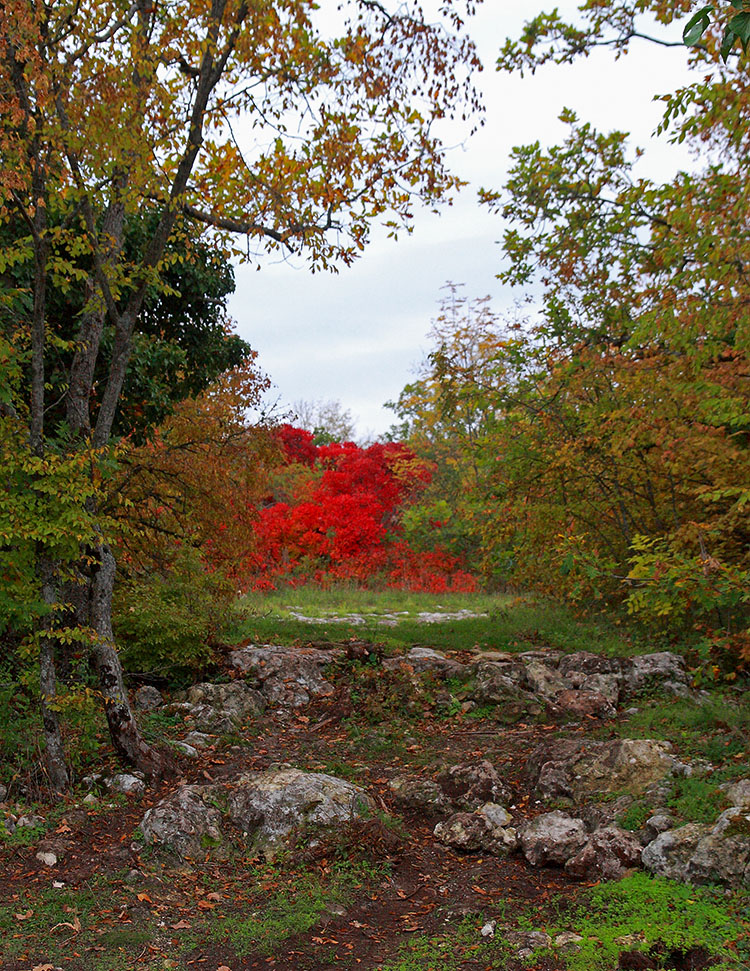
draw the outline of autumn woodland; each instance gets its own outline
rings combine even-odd
[[[516,146],[503,184],[465,188],[443,143],[442,123],[463,119],[469,137],[484,121],[470,0],[349,0],[323,19],[313,0],[0,0],[0,813],[0,853],[12,896],[0,909],[7,969],[248,968],[516,969],[747,968],[750,871],[747,681],[750,659],[750,234],[746,193],[750,152],[750,5],[743,1],[582,0],[574,18],[531,4],[522,34],[507,39],[500,19],[493,70],[518,77],[575,63],[597,49],[625,58],[633,44],[680,48],[692,80],[664,95],[658,137],[690,150],[691,164],[662,182],[643,177],[629,133],[563,111],[564,140]],[[512,314],[454,281],[437,294],[425,352],[393,402],[390,432],[362,442],[343,403],[285,412],[268,404],[273,376],[227,312],[237,265],[293,255],[311,272],[346,272],[385,224],[397,248],[420,206],[441,207],[462,191],[498,221],[497,276],[519,299]],[[247,809],[247,770],[296,790],[319,779],[358,789],[306,796],[309,805],[356,804],[332,838],[295,821],[279,865],[274,832],[237,849],[267,809]],[[535,760],[536,746],[574,741],[585,755],[609,744],[597,818],[574,781],[559,783],[569,749]],[[537,820],[566,813],[566,850],[538,849]],[[154,822],[165,804],[186,815],[174,846]],[[633,738],[643,777],[616,775]],[[663,832],[687,847],[676,863],[659,841]]]

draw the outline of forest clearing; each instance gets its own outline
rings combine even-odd
[[[465,0],[0,0],[0,964],[2,971],[167,969],[345,971],[746,971],[750,966],[750,332],[748,187],[750,1],[565,0],[553,11]],[[319,381],[393,379],[389,427],[363,434],[340,399],[282,402],[254,339],[276,329],[304,394]],[[254,292],[233,321],[229,303],[245,269],[291,272],[300,281],[355,274],[372,252],[376,281],[355,300],[304,298],[284,320]],[[452,281],[459,256],[478,262],[481,219],[493,227],[492,297]],[[642,149],[620,123],[653,73],[654,128]],[[582,61],[594,66],[576,103],[541,110]],[[408,242],[456,203],[467,222],[451,222],[420,251]],[[429,332],[416,295],[439,266],[441,292]],[[616,72],[636,47],[650,53],[628,83]],[[376,259],[393,246],[399,274]],[[394,363],[408,350],[409,378]]]

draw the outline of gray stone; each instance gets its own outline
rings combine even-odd
[[[201,854],[209,847],[222,841],[221,813],[211,802],[216,799],[216,787],[210,786],[187,785],[180,788],[148,810],[140,824],[139,828],[146,843],[170,850],[182,858],[190,858]]]
[[[553,943],[556,948],[566,954],[574,954],[580,952],[581,948],[580,946],[584,940],[582,936],[572,932],[564,932],[556,936]]]
[[[559,739],[540,746],[532,753],[527,764],[527,774],[535,788],[536,798],[543,799],[570,798],[577,802],[583,802],[596,795],[625,792],[639,796],[672,772],[674,760],[670,754],[672,747],[668,742],[645,739],[617,739],[603,742],[571,739]]]
[[[687,677],[684,658],[672,652],[659,652],[657,653],[636,656],[623,664],[623,693],[631,695],[647,689],[665,691],[672,694],[681,694],[687,687]]]
[[[411,666],[416,673],[432,673],[442,678],[453,677],[461,677],[468,673],[466,666],[458,661],[449,658],[443,653],[425,647],[414,647],[405,655],[404,660]]]
[[[504,856],[516,849],[518,844],[517,831],[510,825],[513,820],[503,807],[491,803],[482,807],[473,813],[459,812],[444,822],[438,823],[433,831],[435,836],[440,842],[460,850],[488,852],[498,856]]]
[[[659,813],[653,815],[646,820],[642,831],[648,842],[653,841],[658,835],[671,829],[674,827],[674,817],[667,813]]]
[[[478,704],[492,704],[497,706],[497,716],[502,721],[509,724],[536,717],[542,713],[544,706],[533,694],[520,687],[518,683],[506,675],[497,673],[484,665],[477,676],[476,684],[472,697]]]
[[[53,851],[40,851],[35,854],[35,858],[45,865],[45,866],[52,867],[56,866],[58,862],[58,857]]]
[[[300,707],[307,704],[314,696],[330,696],[336,689],[322,676],[322,669],[340,656],[342,652],[265,645],[245,647],[229,654],[229,661],[235,669],[255,680],[264,696],[270,703],[284,707]]]
[[[272,858],[275,852],[294,836],[314,833],[350,822],[372,811],[375,805],[365,791],[352,783],[321,773],[311,773],[289,767],[276,767],[263,772],[245,775],[234,783],[228,799],[228,813],[232,821],[248,839],[253,850]]]
[[[617,680],[621,679],[623,663],[620,658],[614,658],[589,652],[582,651],[564,655],[559,661],[559,672],[561,676],[573,679],[582,676],[590,677],[603,675],[614,676]]]
[[[641,857],[642,847],[635,835],[615,825],[610,825],[595,831],[582,849],[565,863],[565,869],[568,874],[579,879],[591,879],[614,880],[623,876],[627,870],[639,865]]]
[[[143,780],[131,774],[118,774],[104,782],[108,789],[128,795],[142,795],[146,790],[146,786]]]
[[[394,796],[395,803],[401,808],[435,815],[450,812],[452,808],[451,802],[440,786],[434,781],[427,779],[398,776],[390,781],[389,786]]]
[[[524,684],[526,670],[524,664],[508,655],[504,656],[503,660],[492,659],[494,655],[488,654],[479,656],[470,666],[471,673],[481,679],[489,680],[496,676],[500,676],[509,680],[520,687]]]
[[[471,811],[488,802],[499,803],[506,803],[511,800],[512,794],[490,762],[485,760],[476,763],[458,764],[445,768],[437,777],[437,783],[456,808]]]
[[[171,748],[184,755],[190,758],[197,758],[199,754],[196,748],[184,741],[174,740],[169,743]]]
[[[8,788],[4,785],[0,784],[0,803],[4,803],[7,799],[8,793]]]
[[[750,887],[750,812],[740,807],[732,807],[721,814],[713,829],[700,840],[687,863],[685,874],[687,881],[694,884],[718,883],[734,888]]]
[[[687,865],[701,839],[710,833],[712,827],[702,824],[689,823],[681,827],[661,833],[656,839],[645,847],[642,852],[642,863],[650,872],[681,882],[685,882]]]
[[[584,847],[588,841],[588,835],[583,821],[558,811],[554,811],[539,816],[524,824],[520,829],[520,839],[524,857],[533,865],[555,864],[563,865]]]
[[[533,693],[545,699],[554,699],[562,692],[572,687],[571,683],[561,676],[557,671],[541,661],[533,660],[526,665],[526,682]]]
[[[239,723],[250,717],[262,714],[265,708],[265,702],[262,695],[243,681],[236,681],[222,684],[202,683],[191,687],[188,692],[187,702],[195,706],[208,706],[220,712],[228,714]]]
[[[591,716],[596,717],[612,717],[615,713],[615,709],[611,701],[603,694],[598,691],[579,689],[564,689],[555,698],[555,704],[568,714],[583,717]]]
[[[745,778],[735,782],[722,785],[719,788],[725,791],[727,800],[732,807],[750,807],[750,778]]]
[[[532,957],[535,951],[550,947],[552,943],[552,938],[544,932],[532,931],[507,931],[501,937],[512,946],[515,951],[516,957],[524,961]]]
[[[16,826],[19,828],[33,828],[44,827],[46,824],[46,820],[42,816],[32,814],[30,815],[22,815],[16,819]]]
[[[154,686],[148,685],[144,685],[135,692],[134,698],[135,708],[140,711],[152,711],[161,707],[164,703],[164,699],[161,693]]]
[[[604,696],[615,708],[619,702],[620,692],[621,676],[613,673],[589,673],[573,671],[566,675],[567,679],[575,689],[596,692]]]
[[[190,731],[181,741],[195,749],[203,749],[209,747],[212,743],[212,738],[207,734],[197,731]]]

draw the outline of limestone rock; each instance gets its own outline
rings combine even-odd
[[[720,786],[726,793],[726,798],[732,807],[750,807],[750,778],[745,778],[733,783]]]
[[[542,799],[570,798],[580,803],[598,794],[625,792],[639,796],[672,772],[675,761],[670,754],[672,747],[668,742],[645,739],[619,739],[603,742],[575,739],[560,739],[540,745],[531,755],[527,764],[527,773],[535,787],[536,797]]]
[[[493,666],[483,665],[477,675],[476,684],[472,698],[480,704],[492,704],[497,706],[497,714],[501,720],[509,724],[536,717],[541,714],[544,708],[543,703],[531,693],[525,690],[511,677],[497,672]]]
[[[187,785],[181,787],[147,811],[139,827],[146,843],[170,850],[182,858],[198,856],[209,846],[222,842],[221,813],[210,801],[216,798],[216,787],[210,786]]]
[[[566,654],[560,659],[558,671],[562,677],[572,678],[579,675],[591,676],[598,675],[612,675],[619,679],[622,675],[623,663],[621,659],[583,651]]]
[[[249,840],[252,848],[270,857],[294,835],[309,834],[352,821],[371,811],[374,807],[372,800],[363,789],[349,782],[321,773],[312,773],[289,767],[276,767],[261,773],[253,773],[243,776],[235,782],[228,800],[228,813],[232,821]]]
[[[642,860],[643,866],[654,874],[685,883],[687,864],[701,839],[711,832],[711,826],[704,824],[691,823],[663,832],[642,850]]]
[[[477,763],[459,764],[445,768],[437,777],[437,783],[456,808],[471,811],[476,809],[485,803],[506,803],[511,800],[512,794],[490,762],[485,759]]]
[[[284,707],[300,707],[309,703],[311,697],[332,695],[335,689],[322,675],[322,669],[338,657],[342,652],[265,645],[246,647],[233,652],[229,656],[230,663],[239,671],[255,680],[264,696],[270,703]]]
[[[621,878],[627,869],[637,866],[640,862],[642,847],[635,835],[615,825],[611,825],[597,830],[593,833],[584,847],[564,865],[568,874],[579,879],[594,879],[613,880]]]
[[[467,673],[466,665],[449,658],[444,654],[429,648],[419,647],[413,647],[403,658],[411,666],[416,673],[430,672],[442,678],[453,677],[461,677]]]
[[[510,825],[513,820],[503,807],[493,803],[488,803],[473,813],[459,812],[444,822],[438,823],[434,830],[435,837],[446,845],[465,851],[481,851],[503,856],[516,849],[518,842],[517,831]]]
[[[437,815],[451,811],[452,807],[450,800],[441,787],[434,781],[428,779],[399,776],[392,779],[389,784],[397,805],[401,808],[418,811],[429,814]]]
[[[502,936],[514,949],[516,957],[524,961],[532,957],[535,951],[550,947],[552,943],[551,937],[544,932],[532,931],[507,931]]]
[[[7,786],[0,784],[0,803],[4,803],[7,799],[8,793]]]
[[[597,717],[612,717],[615,713],[615,709],[610,699],[600,692],[595,690],[565,689],[555,697],[555,703],[567,713],[580,717],[592,716]]]
[[[589,840],[583,821],[559,811],[554,811],[539,816],[524,824],[520,830],[520,840],[524,856],[533,865],[555,864],[563,865],[583,848]]]
[[[190,704],[202,706],[207,705],[217,710],[228,714],[240,723],[249,717],[262,714],[265,708],[265,703],[262,695],[242,681],[236,681],[223,684],[202,683],[189,688],[187,699]]]
[[[554,669],[538,660],[532,660],[526,666],[526,680],[531,692],[545,699],[554,699],[562,692],[570,688],[571,684]]]
[[[164,699],[160,691],[152,685],[144,685],[135,692],[134,699],[135,708],[140,711],[152,711],[161,707],[164,703]]]
[[[684,658],[672,652],[660,652],[633,657],[623,665],[623,694],[632,695],[644,690],[655,690],[666,691],[673,694],[679,694],[689,689]]]
[[[733,888],[750,887],[750,811],[739,807],[732,807],[721,814],[711,831],[700,840],[687,863],[685,874],[688,882],[696,884],[719,883]]]
[[[145,793],[146,789],[146,784],[142,779],[130,774],[122,773],[124,774],[118,774],[105,781],[105,784],[108,789],[128,795],[141,795]]]

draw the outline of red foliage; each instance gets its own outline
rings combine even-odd
[[[405,444],[376,444],[363,449],[353,443],[314,446],[311,433],[284,424],[276,433],[288,466],[296,464],[314,469],[317,475],[311,490],[308,476],[290,501],[269,503],[260,513],[256,528],[257,550],[244,562],[250,587],[267,590],[278,583],[313,582],[324,584],[345,581],[367,585],[380,584],[399,588],[437,592],[476,590],[476,580],[461,567],[457,559],[438,549],[426,553],[413,551],[401,536],[399,512],[430,482],[430,471]]]

